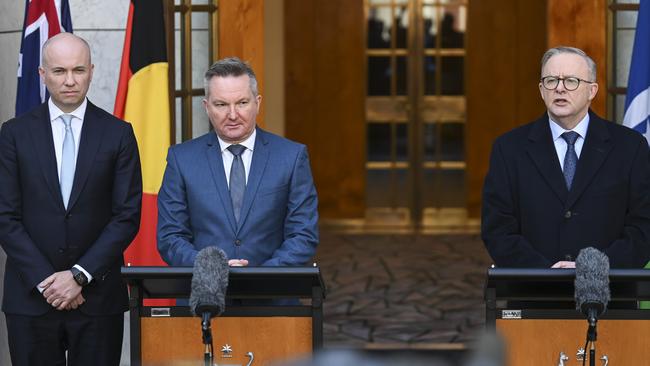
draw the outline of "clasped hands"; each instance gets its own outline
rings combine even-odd
[[[54,273],[38,284],[38,288],[43,289],[42,294],[48,303],[58,310],[71,310],[76,309],[85,302],[85,300],[81,292],[82,288],[74,279],[71,270],[65,270]]]

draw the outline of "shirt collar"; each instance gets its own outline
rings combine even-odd
[[[588,112],[583,118],[571,131],[578,133],[580,137],[585,138],[587,133],[589,123],[590,119]],[[552,120],[549,115],[549,123],[551,130],[553,141],[557,140],[565,132],[569,131],[562,128],[559,124]]]
[[[85,98],[79,107],[70,113],[66,113],[56,106],[50,97],[48,101],[48,106],[50,117],[52,122],[56,121],[62,115],[67,114],[77,118],[82,121],[84,117],[87,106],[87,98]]]
[[[256,135],[256,129],[255,127],[251,135],[243,141],[238,144],[244,146],[248,149],[252,151],[254,150],[254,147]],[[234,144],[223,141],[217,134],[217,136],[222,153],[223,152],[230,146]]]

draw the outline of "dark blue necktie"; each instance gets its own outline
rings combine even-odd
[[[570,190],[575,173],[578,159],[575,149],[575,143],[579,135],[577,132],[570,131],[562,133],[561,137],[567,142],[567,149],[564,160],[563,172],[565,179],[566,185],[568,190]]]
[[[238,224],[239,222],[246,182],[245,170],[241,155],[246,148],[242,145],[236,144],[230,146],[227,148],[233,155],[233,159],[230,172],[230,177],[229,181],[230,187],[230,192],[235,218]]]

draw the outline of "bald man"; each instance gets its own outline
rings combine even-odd
[[[142,185],[139,155],[132,127],[89,102],[86,97],[93,74],[90,49],[86,41],[69,33],[61,33],[49,39],[43,46],[40,72],[50,96],[47,102],[24,114],[4,123],[0,131],[0,244],[7,255],[2,309],[6,316],[10,352],[13,365],[119,365],[123,330],[123,314],[128,308],[127,289],[120,276],[123,253],[139,229]]]

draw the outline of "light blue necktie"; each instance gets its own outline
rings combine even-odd
[[[71,126],[72,115],[63,115],[59,118],[65,123],[65,133],[62,150],[60,181],[61,192],[64,204],[67,209],[73,183],[75,171],[75,144],[74,137]]]
[[[235,218],[238,224],[239,222],[243,200],[246,183],[245,170],[241,155],[245,151],[245,146],[237,144],[228,147],[228,149],[233,155],[233,159],[230,172],[230,177],[229,181],[230,187],[230,192]]]
[[[569,190],[571,189],[572,181],[574,177],[576,169],[578,158],[576,153],[574,144],[579,136],[578,132],[569,131],[564,133],[560,136],[567,142],[567,149],[564,160],[563,172],[567,188]]]

